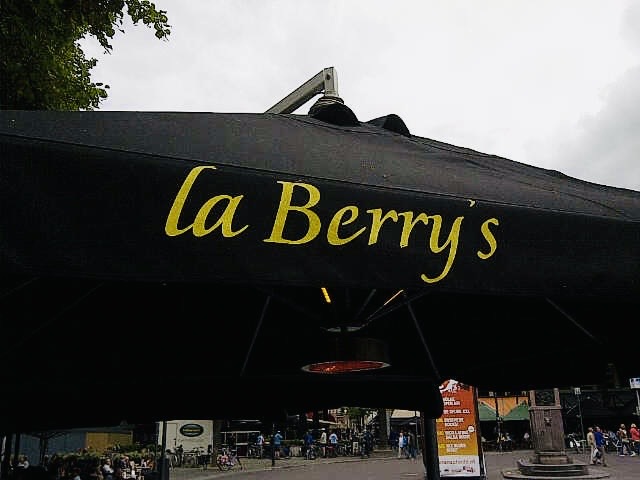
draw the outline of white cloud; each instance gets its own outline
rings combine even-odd
[[[627,72],[607,89],[603,108],[595,114],[584,116],[576,124],[567,126],[554,136],[545,149],[544,164],[551,169],[556,159],[562,159],[566,173],[579,178],[604,184],[640,190],[640,112],[640,64]]]
[[[639,4],[624,0],[498,0],[400,1],[392,3],[375,0],[326,1],[296,0],[262,1],[155,0],[158,7],[167,10],[172,29],[169,42],[158,42],[148,28],[126,26],[126,33],[114,40],[114,54],[103,57],[99,50],[90,50],[99,60],[93,78],[111,85],[110,97],[101,108],[111,110],[163,110],[241,112],[263,112],[324,67],[333,66],[338,70],[340,95],[362,121],[390,113],[400,114],[412,133],[549,168],[597,182],[640,189],[640,179],[630,171],[635,147],[634,112],[622,107],[637,98],[634,67],[640,63]],[[309,104],[298,110],[307,112]]]

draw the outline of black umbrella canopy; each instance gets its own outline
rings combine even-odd
[[[0,116],[0,259],[3,275],[1,357],[6,368],[0,390],[5,405],[0,420],[5,431],[150,419],[293,413],[348,404],[423,410],[435,418],[443,409],[437,386],[447,377],[492,390],[517,390],[605,382],[609,363],[615,364],[621,377],[637,375],[625,349],[614,348],[625,336],[610,324],[622,321],[640,306],[640,192],[588,183],[554,172],[411,135],[398,117],[331,123],[331,116],[138,112],[43,112],[1,111]],[[381,370],[338,375],[309,374],[300,367],[337,355],[331,346],[337,334],[385,340],[390,366]],[[596,365],[572,354],[595,348],[601,352]],[[79,394],[92,396],[89,410],[69,401]],[[41,398],[48,411],[34,412],[24,402]]]

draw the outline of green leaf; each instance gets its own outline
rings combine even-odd
[[[95,110],[107,96],[108,85],[91,81],[91,70],[98,64],[95,58],[87,59],[78,41],[89,36],[95,37],[107,54],[113,50],[110,41],[118,31],[123,33],[124,8],[135,25],[141,21],[148,27],[153,28],[155,37],[166,41],[170,33],[166,11],[157,10],[154,3],[147,0],[113,0],[105,2],[54,0],[43,1],[33,0],[1,0],[0,5],[0,87],[0,109]]]

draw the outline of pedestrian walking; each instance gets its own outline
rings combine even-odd
[[[632,453],[631,455],[634,456],[640,453],[640,432],[637,427],[635,423],[631,423],[629,431],[630,441],[630,445]]]
[[[321,450],[321,454],[323,458],[326,457],[327,448],[326,450],[327,442],[327,435],[325,430],[323,427],[320,437],[319,442]]]
[[[617,432],[616,431],[617,436],[621,443],[619,455],[624,456],[631,454],[630,445],[630,440],[626,428],[625,424],[621,424]]]
[[[408,439],[407,444],[408,448],[407,457],[408,458],[415,462],[417,459],[417,437],[413,431],[409,431],[407,438]]]
[[[594,435],[596,447],[598,451],[598,456],[597,460],[605,467],[607,466],[605,454],[606,454],[606,443],[604,435],[600,427],[596,425]]]
[[[275,458],[280,458],[281,452],[281,446],[283,438],[283,437],[280,431],[277,431],[275,435],[273,437],[273,447],[275,451]]]
[[[263,434],[259,432],[256,440],[257,450],[257,454],[258,458],[263,458],[265,440]]]
[[[588,432],[586,436],[587,444],[589,448],[590,454],[590,459],[592,464],[597,464],[598,454],[598,450],[596,446],[594,427],[588,427]]]

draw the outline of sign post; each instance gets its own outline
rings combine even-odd
[[[477,406],[477,393],[475,388],[458,382],[454,380],[447,380],[439,387],[443,399],[444,407],[443,415],[436,422],[439,464],[441,477],[460,477],[482,479],[486,479],[485,465],[481,455],[480,436],[478,427],[479,421]]]

